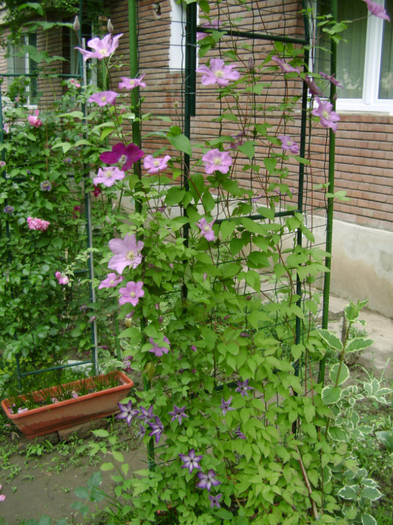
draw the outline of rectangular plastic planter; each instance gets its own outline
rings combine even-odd
[[[21,413],[11,413],[11,403],[8,399],[2,400],[1,405],[8,418],[12,420],[21,432],[29,439],[56,431],[75,426],[88,421],[105,417],[118,412],[118,403],[127,396],[134,383],[127,375],[120,371],[114,373],[120,385],[103,390],[32,409]],[[31,393],[35,399],[40,400],[44,399],[43,393],[56,396],[59,388],[55,386]],[[69,387],[75,387],[83,381],[94,388],[94,378],[90,377],[63,385]],[[21,394],[20,399],[26,399]],[[104,378],[105,374],[97,377]]]

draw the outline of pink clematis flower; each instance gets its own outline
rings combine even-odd
[[[312,115],[319,117],[321,125],[326,128],[331,128],[334,133],[336,132],[337,128],[337,123],[340,119],[339,115],[332,110],[333,107],[331,103],[327,101],[322,101],[316,96],[316,101],[318,104],[318,108],[316,108],[312,111]]]
[[[282,59],[281,59],[277,56],[273,56],[272,59],[280,68],[284,73],[288,73],[295,72],[300,73],[300,71],[299,69],[292,66],[287,63]]]
[[[143,249],[144,243],[141,241],[136,241],[136,237],[135,234],[126,234],[124,239],[113,239],[109,241],[109,247],[115,255],[110,260],[108,264],[108,268],[115,270],[118,274],[122,274],[122,272],[127,266],[134,269],[139,265],[142,260],[141,250]]]
[[[216,238],[212,227],[215,221],[214,219],[212,222],[208,223],[207,222],[205,218],[201,218],[196,224],[201,231],[201,236],[204,236],[207,241],[214,241]]]
[[[308,75],[305,75],[305,83],[307,84],[310,94],[314,96],[321,96],[322,94],[322,92],[318,85],[316,83],[314,79]]]
[[[139,78],[135,78],[133,79],[125,77],[121,77],[121,81],[118,85],[119,90],[120,89],[124,89],[131,90],[137,88],[142,88],[146,87],[146,83],[143,82],[143,78],[145,77],[145,74],[142,74]]]
[[[130,169],[133,164],[143,157],[144,153],[135,144],[131,143],[126,146],[122,143],[118,143],[113,146],[111,151],[107,151],[102,153],[99,158],[103,162],[109,164],[122,164],[121,169],[124,172]]]
[[[155,158],[151,155],[147,155],[144,159],[144,167],[150,175],[151,174],[155,174],[166,169],[167,167],[167,163],[172,158],[168,155],[167,155],[162,158]]]
[[[284,151],[288,151],[293,154],[298,155],[300,151],[298,144],[288,136],[285,136],[281,135],[277,137],[280,139],[282,148]]]
[[[96,37],[88,41],[87,45],[95,51],[88,51],[78,47],[74,49],[78,49],[83,56],[84,61],[95,58],[101,60],[110,56],[117,48],[119,44],[119,40],[122,35],[123,34],[119,34],[114,37],[110,34],[108,34],[102,39]]]
[[[46,231],[48,227],[50,224],[50,222],[39,218],[36,218],[28,217],[27,220],[28,225],[31,230],[35,230]]]
[[[240,73],[236,70],[234,70],[235,65],[226,65],[222,59],[210,59],[210,68],[205,65],[198,67],[196,71],[203,74],[202,75],[201,83],[206,86],[216,84],[220,87],[228,86],[229,82],[238,80],[240,77]]]
[[[124,276],[118,275],[114,273],[108,273],[106,279],[102,280],[98,288],[99,289],[116,287],[118,284],[124,280]]]
[[[58,271],[55,273],[55,277],[57,278],[59,284],[61,285],[65,285],[69,283],[69,277],[64,274]]]
[[[42,121],[38,118],[39,116],[39,111],[37,110],[34,111],[35,115],[29,115],[27,121],[28,119],[29,124],[37,128],[39,128],[41,125],[42,127]]]
[[[103,107],[107,105],[113,105],[116,103],[116,99],[119,95],[119,94],[113,91],[105,91],[97,93],[91,95],[87,102],[91,102],[96,103],[101,107]]]
[[[124,179],[125,175],[124,171],[118,170],[120,169],[114,166],[109,167],[99,168],[97,176],[93,180],[93,185],[102,184],[107,187],[110,187],[114,185],[116,181]]]
[[[381,5],[371,0],[362,0],[367,4],[367,8],[370,13],[371,14],[375,16],[384,20],[390,21],[390,18],[386,11],[386,9]]]
[[[165,345],[160,347],[157,343],[154,342],[153,338],[149,338],[149,342],[153,345],[153,348],[149,350],[149,352],[154,353],[156,357],[162,357],[163,354],[167,354],[169,351],[170,347],[170,343],[167,337],[165,335],[163,338]]]
[[[0,494],[0,502],[1,502],[5,501],[6,497],[4,494]],[[2,486],[0,483],[0,491],[1,491],[3,487]]]
[[[222,152],[217,149],[213,149],[206,153],[202,158],[202,160],[205,164],[205,172],[208,174],[212,174],[216,171],[219,171],[224,174],[228,173],[229,169],[232,164],[232,159],[231,155],[227,152]]]
[[[131,281],[126,284],[126,287],[120,288],[119,291],[121,295],[119,302],[120,305],[123,305],[127,303],[131,303],[135,307],[138,303],[140,298],[144,296],[144,291],[142,288],[144,284],[142,281],[135,282]]]

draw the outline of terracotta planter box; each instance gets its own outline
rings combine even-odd
[[[8,418],[12,420],[18,428],[26,437],[31,438],[78,425],[88,421],[105,417],[118,412],[118,403],[127,396],[134,383],[127,375],[120,371],[115,373],[120,385],[70,399],[32,409],[21,413],[12,413],[11,408],[12,402],[6,398],[0,403]],[[36,401],[44,400],[47,393],[56,398],[59,388],[55,386],[31,393]],[[94,389],[94,378],[87,378],[82,380]],[[81,380],[63,385],[71,388],[80,384]],[[20,395],[21,400],[27,399],[24,395]],[[99,378],[105,378],[102,374]]]

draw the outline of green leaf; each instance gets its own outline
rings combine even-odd
[[[236,223],[232,221],[226,220],[225,220],[221,223],[220,228],[221,239],[225,240],[231,235],[236,228]]]
[[[100,470],[104,471],[108,471],[113,470],[114,466],[113,463],[107,462],[106,463],[102,463],[100,467]]]
[[[72,112],[61,114],[59,115],[60,119],[61,117],[74,118],[83,119],[84,115],[83,112],[79,111],[72,111]]]
[[[269,266],[269,261],[267,256],[263,253],[254,251],[250,253],[247,259],[248,265],[251,268],[257,268],[257,269],[270,267]]]
[[[349,500],[353,500],[357,499],[357,493],[354,487],[352,486],[345,486],[339,490],[337,494],[344,499]]]
[[[340,400],[342,392],[341,388],[332,386],[327,386],[323,388],[321,395],[323,402],[328,405],[331,404],[336,403]]]
[[[378,525],[378,524],[374,517],[367,513],[361,515],[361,521],[362,525]]]
[[[255,143],[252,141],[247,141],[237,147],[238,150],[246,155],[251,161],[255,154]]]
[[[166,198],[166,201],[165,201],[168,206],[171,206],[175,204],[179,204],[181,202],[185,195],[185,190],[177,187],[173,187],[168,190]]]
[[[329,377],[332,382],[333,383],[338,386],[344,383],[349,378],[350,374],[348,367],[343,363],[336,363],[330,368],[329,373]]]
[[[350,340],[346,347],[345,351],[348,352],[352,352],[364,350],[364,349],[369,347],[373,344],[373,340],[369,339],[365,339],[360,337]]]
[[[342,351],[343,350],[343,346],[339,338],[330,332],[326,330],[318,330],[318,332],[327,344],[332,348],[338,351]]]
[[[360,497],[362,497],[367,499],[371,501],[375,501],[381,498],[384,495],[377,488],[373,487],[365,487],[360,493]]]
[[[77,487],[75,490],[75,495],[79,498],[88,500],[89,498],[89,492],[87,488],[88,487]]]
[[[117,451],[112,451],[113,458],[117,461],[122,463],[123,461],[124,463],[124,455],[121,453]]]
[[[190,155],[192,154],[192,149],[190,141],[184,134],[178,134],[174,135],[168,134],[168,138],[173,147],[180,151]]]
[[[102,438],[105,438],[109,436],[109,432],[107,430],[103,429],[92,430],[94,436]]]

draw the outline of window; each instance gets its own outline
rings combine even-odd
[[[38,93],[37,76],[30,76],[38,71],[37,63],[30,56],[32,49],[37,47],[37,38],[36,34],[27,34],[22,37],[22,42],[18,45],[8,45],[7,64],[8,73],[13,76],[8,77],[8,88],[12,90],[12,86],[19,82],[23,75],[30,75],[24,78],[23,83],[27,104],[33,106],[37,104],[38,98]]]
[[[337,110],[369,111],[393,113],[393,31],[392,24],[369,14],[366,3],[359,0],[338,1],[338,21],[353,20],[342,34],[345,41],[338,44],[337,49],[337,79],[344,85],[343,89],[337,89]],[[329,54],[321,48],[317,53],[317,71],[324,71],[329,73]],[[318,0],[318,15],[329,14],[330,0]],[[377,0],[380,4],[384,6],[393,21],[393,0]],[[318,44],[322,47],[328,47],[329,43],[328,39],[322,35]]]

